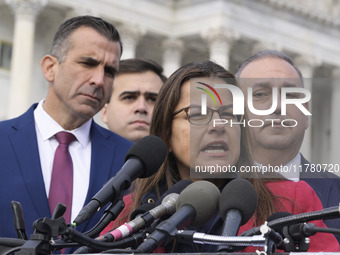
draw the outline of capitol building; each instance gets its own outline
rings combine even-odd
[[[32,104],[44,98],[48,86],[41,72],[40,61],[49,51],[54,34],[61,23],[68,18],[80,15],[92,15],[102,17],[116,26],[121,35],[124,46],[123,59],[137,57],[153,59],[162,65],[167,76],[180,66],[189,62],[210,59],[218,63],[234,73],[243,61],[261,49],[274,49],[282,51],[293,58],[305,78],[305,87],[312,92],[310,126],[306,133],[302,151],[305,157],[313,163],[340,163],[339,145],[340,141],[340,130],[336,131],[340,124],[340,0],[301,0],[297,1],[287,0],[0,0],[0,120],[16,117],[24,112]]]

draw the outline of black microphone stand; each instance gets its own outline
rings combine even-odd
[[[310,240],[307,236],[297,239],[299,240],[294,240],[294,238],[290,235],[289,230],[289,226],[284,226],[282,229],[283,236],[285,237],[284,239],[284,243],[285,251],[292,252],[304,252],[308,251],[309,247]]]
[[[58,203],[52,215],[51,219],[45,217],[37,220],[33,223],[33,227],[34,231],[29,240],[25,241],[22,245],[14,248],[6,252],[5,254],[16,254],[17,251],[21,255],[42,255],[51,254],[52,251],[55,250],[53,246],[54,239],[63,234],[67,228],[65,220],[62,216],[66,210],[66,206],[60,203]],[[64,248],[63,246],[59,249]]]
[[[50,254],[54,251],[69,247],[74,247],[82,245],[85,245],[100,252],[108,249],[125,248],[133,246],[136,247],[143,241],[146,236],[146,232],[138,233],[130,237],[114,243],[105,243],[105,242],[92,239],[91,236],[98,234],[107,224],[108,222],[117,217],[124,207],[124,203],[122,199],[119,199],[116,203],[112,204],[107,208],[103,217],[92,229],[85,233],[81,233],[76,230],[74,225],[70,224],[66,225],[64,217],[62,217],[66,209],[65,205],[58,203],[50,220],[46,217],[36,220],[33,225],[34,232],[27,241],[22,239],[1,240],[6,246],[7,242],[10,247],[16,246],[9,250],[7,250],[5,254],[35,255],[46,255]]]
[[[59,217],[58,219],[49,219],[45,217],[37,220],[33,223],[34,233],[30,237],[31,239],[26,241],[22,246],[14,248],[22,255],[44,255],[51,254],[53,248],[51,240],[63,234],[66,229],[65,221],[63,217]]]
[[[14,248],[8,251],[4,254],[37,255],[50,255],[54,251],[69,247],[73,247],[83,245],[90,247],[97,251],[102,251],[110,249],[121,248],[136,247],[146,238],[146,234],[141,232],[119,241],[112,243],[108,243],[96,240],[93,239],[75,230],[74,226],[70,224],[66,225],[63,217],[59,217],[58,219],[49,219],[45,217],[37,220],[34,224],[34,232],[31,236],[30,240],[25,241],[23,245]],[[55,239],[61,235],[62,239]],[[17,239],[19,240],[23,241],[25,240]]]

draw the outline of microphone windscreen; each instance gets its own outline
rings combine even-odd
[[[136,218],[137,216],[145,213],[151,210],[157,206],[157,204],[155,203],[146,203],[141,205],[133,211],[130,217],[130,220],[132,220]]]
[[[125,157],[125,161],[132,157],[138,158],[143,163],[145,171],[139,178],[145,178],[150,176],[158,170],[162,164],[165,158],[167,151],[166,145],[159,137],[150,135],[145,137],[144,137],[136,142],[128,151]]]
[[[256,210],[257,204],[257,194],[252,184],[248,181],[244,179],[234,179],[226,185],[221,193],[219,205],[220,214],[224,221],[228,210],[235,209],[240,211],[242,215],[242,220],[241,225],[245,224],[252,216]]]
[[[194,220],[189,224],[194,226],[198,226],[202,225],[212,218],[218,210],[218,203],[220,195],[220,191],[213,183],[206,181],[196,181],[191,184],[180,193],[176,206],[177,210],[181,207],[185,205],[191,205],[196,211],[196,216]]]

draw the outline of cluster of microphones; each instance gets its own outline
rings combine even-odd
[[[163,162],[166,154],[166,147],[162,140],[154,136],[147,136],[132,146],[126,156],[125,163],[119,172],[105,184],[102,188],[80,212],[72,224],[66,224],[62,216],[66,207],[59,203],[51,218],[38,219],[34,224],[34,232],[27,241],[20,204],[13,202],[12,206],[18,238],[0,238],[0,245],[7,245],[12,248],[7,250],[5,254],[49,254],[62,249],[76,247],[72,253],[78,254],[106,252],[119,253],[150,253],[161,247],[165,247],[174,242],[188,244],[205,244],[213,246],[213,252],[228,252],[241,251],[244,247],[252,246],[261,247],[267,254],[271,254],[278,249],[289,252],[298,251],[308,251],[309,241],[308,237],[318,232],[340,233],[337,229],[320,228],[307,221],[336,218],[340,216],[339,207],[328,208],[321,211],[292,215],[286,212],[274,213],[263,225],[251,229],[238,236],[239,228],[249,220],[255,212],[258,199],[257,194],[252,184],[247,180],[240,178],[233,179],[221,191],[212,183],[208,181],[198,181],[182,180],[167,190],[159,200],[153,203],[143,204],[132,213],[130,221],[101,236],[97,237],[112,220],[116,219],[124,207],[123,197],[128,191],[132,182],[136,179],[149,177],[157,171]],[[84,222],[104,206],[107,206],[104,215],[94,227],[85,233],[77,232],[76,227]],[[224,222],[216,235],[191,230],[210,222],[219,216]]]

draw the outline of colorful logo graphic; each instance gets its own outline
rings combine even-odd
[[[214,92],[214,93],[217,97],[218,98],[221,105],[222,107],[222,102],[220,97],[216,90],[211,86],[205,83],[201,82],[197,82],[197,83],[205,86],[210,89],[210,90]],[[197,88],[204,91],[205,92],[211,97],[215,104],[216,106],[217,104],[217,103],[212,93],[208,90],[200,87],[195,87]]]

